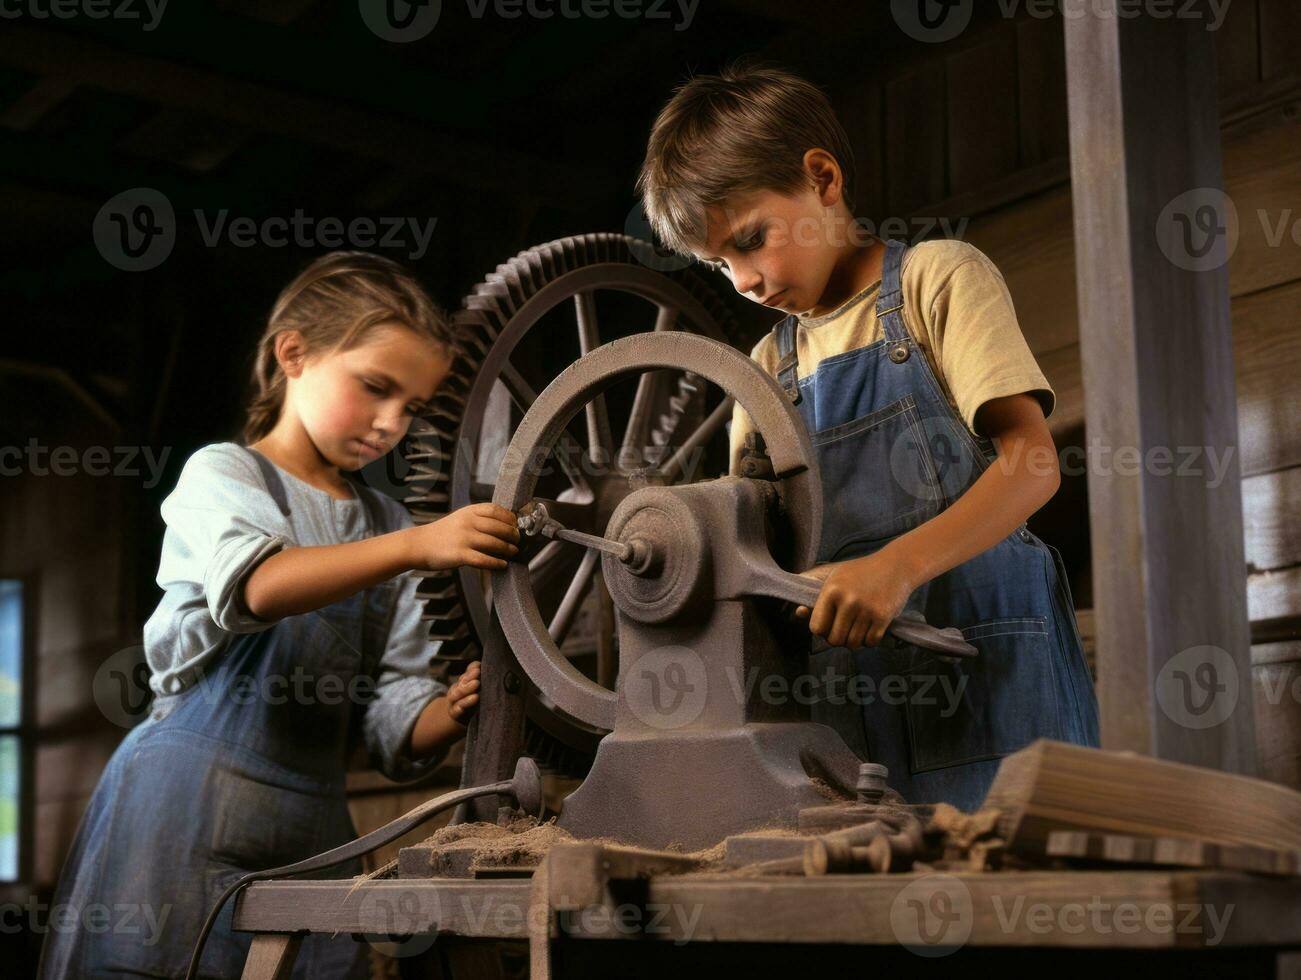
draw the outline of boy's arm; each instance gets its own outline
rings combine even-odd
[[[819,568],[815,574],[826,581],[810,620],[810,630],[835,646],[878,645],[887,626],[902,610],[910,594],[918,587],[997,544],[1051,498],[1061,484],[1056,449],[1038,400],[1028,393],[990,399],[977,410],[977,428],[994,440],[999,456],[966,491],[946,510],[869,556]]]

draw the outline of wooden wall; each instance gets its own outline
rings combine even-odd
[[[888,237],[940,236],[940,219],[991,257],[1005,276],[1024,334],[1059,398],[1050,424],[1061,448],[1082,435],[1083,415],[1061,20],[1023,17],[969,31],[960,40],[887,57],[885,75],[839,89],[835,97],[856,141],[859,212],[878,224],[893,215],[897,227]],[[1235,0],[1215,36],[1219,64],[1225,189],[1236,208],[1238,242],[1229,265],[1244,502],[1247,589],[1252,631],[1260,775],[1301,788],[1301,645],[1296,639],[1301,603],[1301,325],[1301,67],[1294,54],[1301,41],[1301,7],[1292,0]],[[1081,495],[1075,520],[1082,529],[1089,518]],[[1086,607],[1079,618],[1085,631],[1092,617]],[[1092,590],[1076,587],[1077,601]]]

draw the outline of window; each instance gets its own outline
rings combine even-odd
[[[0,883],[18,880],[20,865],[21,762],[22,756],[20,731],[23,721],[23,589],[20,580],[0,579]]]

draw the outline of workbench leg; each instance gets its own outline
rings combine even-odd
[[[251,945],[241,980],[285,980],[291,973],[302,939],[302,934],[285,934],[264,933],[255,935]]]

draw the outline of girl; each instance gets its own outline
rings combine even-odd
[[[166,593],[143,631],[154,699],[149,717],[127,735],[108,763],[74,840],[54,901],[78,910],[79,928],[48,935],[40,977],[177,977],[184,973],[203,920],[222,889],[243,873],[303,859],[356,837],[344,796],[344,775],[354,735],[362,735],[376,765],[395,781],[416,778],[435,767],[463,732],[477,700],[477,663],[449,690],[428,675],[429,648],[411,569],[499,568],[519,549],[514,514],[490,504],[470,505],[426,526],[415,527],[403,506],[366,486],[353,471],[393,449],[449,370],[454,342],[448,321],[411,277],[386,258],[341,251],[316,260],[280,294],[259,345],[244,441],[208,445],[192,455],[161,511],[167,525],[157,581]],[[366,977],[366,947],[347,936],[306,938],[293,977]],[[228,902],[204,950],[202,976],[239,977],[252,936],[232,931]],[[136,928],[91,929],[80,913],[98,907],[133,910]],[[345,877],[363,870],[356,861],[323,876]]]

